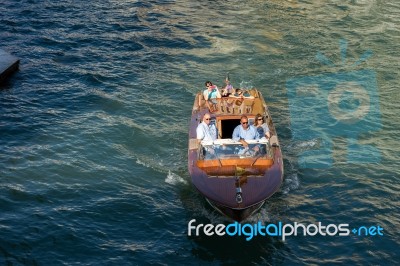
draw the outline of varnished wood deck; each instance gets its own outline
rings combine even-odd
[[[264,100],[256,89],[247,90],[252,97],[224,97],[216,100],[218,101],[218,110],[212,113],[219,115],[234,115],[251,114],[255,115],[259,113],[262,114],[265,112],[266,106]],[[194,111],[208,110],[202,92],[197,93],[193,108],[193,112]]]

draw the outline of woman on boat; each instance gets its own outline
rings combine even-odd
[[[212,84],[212,82],[208,81],[206,81],[205,84],[206,88],[208,88],[203,91],[203,95],[206,102],[207,107],[209,108],[210,112],[213,112],[218,111],[219,107],[219,102],[220,101],[216,100],[221,98],[221,95],[217,86]]]
[[[268,139],[270,138],[270,133],[269,128],[267,124],[264,120],[264,118],[261,114],[257,114],[255,117],[255,120],[254,125],[259,134],[260,138],[264,137]]]
[[[227,97],[232,96],[230,95],[234,93],[234,89],[233,87],[228,79],[226,79],[225,82],[226,86],[222,89],[222,97]]]
[[[229,80],[230,79],[226,79],[225,82],[226,86],[222,89],[221,93],[223,100],[222,98],[222,102],[221,106],[223,106],[225,110],[224,111],[228,113],[230,113],[232,109],[233,112],[234,99],[229,99],[229,97],[233,95],[234,91],[235,91],[232,85]]]

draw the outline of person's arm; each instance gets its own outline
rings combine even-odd
[[[196,129],[196,133],[198,142],[201,142],[202,138],[203,140],[205,136],[203,128],[202,127],[200,123]]]
[[[264,125],[264,129],[265,137],[269,139],[271,135],[269,129],[268,125],[265,123]]]
[[[241,126],[240,125],[236,127],[233,133],[232,139],[235,141],[239,141],[244,147],[248,147],[248,143],[242,138],[241,139],[240,132],[240,128]]]
[[[216,94],[217,98],[221,98],[222,97],[220,92],[217,86],[215,86],[216,92]]]
[[[215,124],[212,124],[210,127],[210,134],[212,139],[214,140],[218,139],[218,130]]]
[[[239,141],[240,137],[240,130],[238,126],[234,129],[232,136],[232,140],[237,141]]]
[[[244,140],[246,139],[241,138],[240,137],[239,142],[241,142],[242,145],[246,148],[248,148],[248,143]]]
[[[210,94],[208,90],[205,90],[203,93],[204,98],[207,102],[209,99],[209,94]]]
[[[253,126],[251,126],[253,129],[255,133],[255,140],[259,140],[261,136],[259,134],[257,129]]]

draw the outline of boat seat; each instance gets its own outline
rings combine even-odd
[[[235,113],[243,114],[248,113],[252,113],[253,109],[254,102],[254,98],[243,98],[243,100],[241,99],[236,100],[235,103],[234,107]]]
[[[242,113],[251,113],[253,108],[254,102],[254,98],[250,99],[246,99],[246,97],[243,102],[243,106]]]

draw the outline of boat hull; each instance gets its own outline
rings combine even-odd
[[[246,219],[256,212],[262,207],[265,202],[265,201],[256,204],[243,209],[235,209],[225,206],[219,204],[211,200],[206,198],[207,202],[216,210],[227,217],[239,222],[240,222]]]

